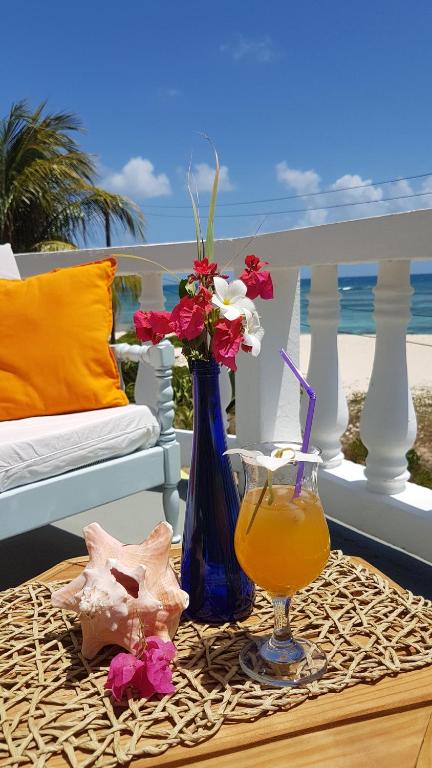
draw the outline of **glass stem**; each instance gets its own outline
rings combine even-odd
[[[293,638],[289,620],[289,610],[291,601],[291,597],[272,597],[274,612],[274,626],[272,636],[260,645],[259,652],[261,657],[267,662],[275,664],[288,664],[300,662],[304,659],[305,655],[302,645]]]
[[[272,641],[276,644],[282,642],[292,641],[292,633],[289,618],[289,613],[291,598],[289,597],[273,597],[272,599],[274,611],[274,625]]]

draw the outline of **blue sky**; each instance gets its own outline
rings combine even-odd
[[[80,115],[87,130],[81,143],[98,158],[103,183],[136,199],[147,215],[147,240],[151,242],[193,239],[193,227],[185,186],[185,174],[191,155],[203,207],[208,200],[211,152],[197,132],[206,131],[215,141],[224,167],[216,227],[218,236],[253,235],[263,218],[257,213],[298,208],[305,212],[266,217],[262,232],[432,205],[432,195],[381,203],[382,198],[432,190],[432,177],[322,195],[322,190],[361,186],[372,181],[432,172],[432,101],[430,97],[432,6],[427,0],[408,3],[404,0],[340,0],[191,2],[127,0],[123,3],[75,0],[72,5],[52,0],[15,0],[2,8],[2,23],[0,108],[3,115],[14,100],[26,98],[34,105],[47,98],[50,110],[71,110]],[[284,196],[299,195],[298,199],[226,208],[222,204]],[[340,202],[359,202],[367,204],[319,212],[309,209]],[[232,217],[241,212],[252,216]]]

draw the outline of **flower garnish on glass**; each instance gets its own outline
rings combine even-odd
[[[241,457],[245,474],[245,489],[235,533],[235,551],[240,564],[251,579],[269,593],[274,606],[274,628],[271,636],[257,636],[243,648],[240,654],[240,664],[244,672],[261,683],[280,687],[306,684],[322,676],[326,668],[326,657],[322,650],[308,639],[292,636],[289,619],[289,606],[294,593],[308,585],[320,574],[328,559],[330,548],[329,532],[317,488],[317,472],[321,459],[319,449],[308,446],[309,435],[305,432],[303,443],[264,443],[249,449],[232,449],[227,453],[238,453]]]

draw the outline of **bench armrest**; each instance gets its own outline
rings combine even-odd
[[[132,345],[124,343],[116,344],[111,346],[119,364],[124,361],[135,362],[139,363],[143,362],[148,364],[154,369],[158,386],[156,409],[157,409],[157,417],[161,427],[161,431],[158,444],[170,443],[176,441],[176,434],[173,427],[174,411],[172,380],[172,368],[175,360],[174,347],[169,341],[165,339],[157,345],[148,344]]]
[[[175,357],[173,345],[167,340],[164,340],[157,345],[149,343],[131,345],[126,343],[114,344],[111,347],[116,357],[119,362],[144,362],[150,364],[154,369],[163,368],[172,368]]]

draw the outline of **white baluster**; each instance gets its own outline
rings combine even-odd
[[[275,291],[275,300],[256,300],[256,306],[266,333],[263,339],[260,355],[256,358],[240,351],[238,355],[238,371],[236,375],[236,430],[239,445],[276,440],[297,440],[300,435],[299,410],[299,393],[297,381],[279,355],[279,350],[283,347],[298,365],[299,355],[300,310],[298,270],[293,268],[271,268]],[[257,254],[261,258],[265,258],[264,254]]]
[[[307,379],[317,394],[317,401],[311,438],[311,442],[320,448],[325,466],[330,467],[338,466],[344,458],[341,450],[340,437],[345,430],[348,423],[348,409],[340,378],[337,341],[339,314],[339,302],[337,265],[313,267],[311,278],[311,289],[309,299],[309,320],[311,331],[311,348]],[[301,405],[302,423],[304,426],[309,399],[303,395]]]
[[[413,444],[416,434],[416,418],[408,382],[406,348],[406,329],[409,318],[412,289],[410,285],[410,261],[395,261],[381,263],[375,294],[376,344],[372,374],[360,425],[360,434],[368,450],[367,465],[365,473],[369,490],[381,493],[394,494],[403,491],[409,476],[407,469],[406,453]]]
[[[142,283],[140,301],[140,309],[144,311],[162,311],[164,308],[164,299],[162,287],[162,275],[159,273],[144,273],[142,276]],[[135,399],[138,404],[144,404],[156,408],[157,402],[158,388],[154,372],[148,365],[140,363],[135,386]]]
[[[223,421],[226,431],[228,428],[228,415],[226,410],[231,401],[232,397],[232,391],[231,382],[229,377],[229,373],[228,369],[224,366],[222,366],[220,372],[219,380],[220,388],[220,392],[221,404]]]

